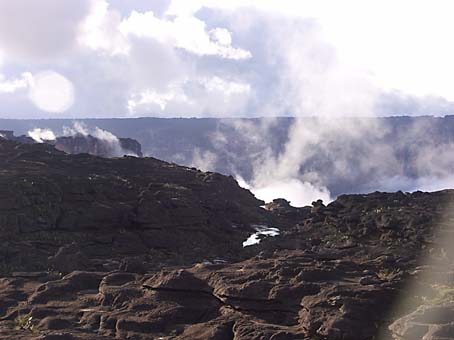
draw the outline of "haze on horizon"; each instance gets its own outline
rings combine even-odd
[[[341,1],[285,1],[144,0],[38,0],[0,1],[0,118],[33,118],[134,117],[143,116],[178,117],[334,116],[441,115],[454,113],[454,47],[449,43],[454,27],[451,17],[454,7],[451,1]]]

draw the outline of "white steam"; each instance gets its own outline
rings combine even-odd
[[[77,121],[75,121],[71,127],[65,126],[63,128],[63,135],[66,136],[71,136],[80,135],[87,136],[91,133],[87,127],[84,123]]]
[[[317,187],[308,182],[304,182],[298,179],[287,179],[280,181],[274,181],[263,186],[251,187],[243,180],[243,181],[237,179],[238,183],[242,186],[252,191],[256,197],[267,202],[269,202],[278,197],[283,197],[289,201],[294,207],[301,207],[307,205],[311,202],[321,199],[325,202],[329,202],[332,200],[328,189],[324,187]]]
[[[225,162],[230,163],[230,173],[236,174],[237,181],[241,186],[251,190],[259,198],[269,202],[275,198],[285,198],[296,206],[306,205],[319,198],[328,202],[340,193],[365,193],[375,191],[413,191],[417,190],[432,191],[454,187],[454,144],[443,133],[443,129],[449,130],[434,119],[427,120],[420,118],[409,120],[402,118],[384,118],[306,117],[289,121],[289,129],[282,132],[282,120],[276,125],[273,120],[258,121],[246,120],[239,121],[227,120],[222,123],[211,139],[217,151],[211,158],[217,160],[209,170],[216,170],[216,167],[225,168]],[[199,152],[199,158],[205,159],[204,154]],[[281,133],[281,141],[277,138]],[[282,140],[286,134],[287,140]]]
[[[81,135],[85,137],[91,136],[96,138],[104,143],[104,145],[108,148],[110,157],[120,157],[124,155],[138,156],[131,152],[126,150],[122,147],[119,139],[115,135],[108,131],[102,129],[98,127],[91,129],[85,124],[77,121],[73,123],[72,127],[63,126],[63,134],[66,136],[74,136]]]
[[[213,144],[217,151],[231,161],[230,171],[243,177],[245,164],[249,164],[251,176],[242,185],[249,188],[258,197],[268,201],[277,198],[285,198],[296,206],[306,205],[319,198],[329,202],[337,194],[355,190],[368,191],[382,190],[393,191],[397,190],[440,189],[454,185],[454,143],[440,143],[427,129],[427,122],[420,120],[403,130],[384,120],[376,119],[381,93],[364,73],[338,57],[333,49],[319,35],[319,30],[308,27],[305,31],[287,35],[285,39],[280,39],[288,29],[284,21],[278,28],[282,30],[270,45],[282,52],[278,58],[283,81],[278,85],[272,103],[263,108],[263,112],[274,112],[278,116],[289,112],[297,117],[291,123],[286,141],[276,140],[276,120],[268,119],[259,121],[243,120],[227,120],[223,122],[224,129],[219,129],[212,137]],[[422,143],[417,139],[423,137],[426,141]],[[390,140],[391,136],[397,136],[397,140]],[[199,154],[198,159],[208,158]]]
[[[109,146],[112,151],[112,156],[117,157],[118,157],[122,156],[126,154],[124,149],[122,147],[119,140],[116,136],[109,132],[96,127],[93,131],[92,134],[95,138],[97,138],[105,143]]]
[[[102,129],[98,127],[90,128],[83,122],[76,121],[70,126],[63,126],[63,137],[82,137],[87,138],[94,137],[103,143],[109,157],[120,157],[124,155],[133,156],[139,156],[129,150],[125,150],[122,146],[119,138],[110,132]],[[52,130],[48,129],[36,128],[27,132],[27,134],[37,142],[42,143],[46,141],[58,141],[56,135]]]
[[[46,141],[52,141],[56,139],[56,137],[52,130],[48,129],[35,128],[35,129],[28,131],[27,134],[30,137],[35,141],[39,143],[43,143]]]
[[[203,171],[210,171],[214,169],[216,164],[218,160],[218,156],[213,152],[208,151],[202,152],[199,148],[195,148],[193,152],[192,161],[190,165],[197,168],[202,170]]]
[[[276,20],[274,34],[270,37],[269,50],[279,68],[280,76],[278,83],[273,85],[276,89],[271,98],[260,110],[274,116],[291,115],[305,118],[296,118],[290,128],[283,149],[277,150],[273,134],[276,121],[272,119],[266,119],[259,122],[245,121],[227,121],[223,122],[241,136],[238,141],[231,141],[221,130],[214,134],[212,139],[216,148],[223,152],[235,144],[249,155],[252,176],[246,184],[256,196],[267,201],[277,198],[285,198],[296,206],[310,204],[314,199],[332,200],[325,176],[318,171],[314,158],[321,157],[326,162],[331,174],[350,176],[358,166],[364,171],[373,166],[366,160],[360,164],[353,163],[355,145],[362,142],[363,138],[371,128],[375,131],[381,130],[368,120],[344,120],[336,118],[356,116],[373,116],[376,97],[380,92],[362,71],[338,57],[334,48],[325,42],[318,26],[309,22],[295,31],[293,22]],[[243,174],[232,166],[232,173]],[[342,148],[338,141],[348,141]]]

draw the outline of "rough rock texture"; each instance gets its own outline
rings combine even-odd
[[[241,243],[251,231],[250,224],[263,222],[267,217],[259,206],[264,203],[256,198],[249,192],[239,187],[233,178],[174,165],[150,158],[125,157],[121,159],[105,159],[84,154],[72,156],[58,151],[46,144],[26,145],[8,141],[0,141],[0,266],[4,271],[39,270],[53,269],[64,272],[74,269],[89,269],[118,268],[116,263],[140,256],[140,262],[163,266],[167,257],[175,263],[191,263],[209,257],[236,258],[241,248]],[[91,259],[87,264],[86,257]]]
[[[276,200],[265,206],[248,191],[240,188],[233,178],[213,173],[206,173],[149,158],[105,159],[88,155],[68,155],[44,144],[27,145],[0,140],[0,339],[84,340],[113,339],[214,340],[345,339],[453,339],[454,308],[451,301],[454,296],[453,253],[448,246],[452,242],[454,214],[450,208],[454,198],[454,191],[447,190],[434,193],[375,193],[367,195],[345,195],[326,206],[318,200],[312,207],[293,208],[284,200]],[[257,224],[281,229],[279,236],[262,238],[261,243],[243,248],[241,243],[253,232]]]

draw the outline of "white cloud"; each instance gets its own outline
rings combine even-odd
[[[224,46],[228,46],[232,44],[232,37],[231,32],[224,28],[216,28],[214,29],[209,31],[209,33],[213,41],[215,41]]]
[[[180,87],[175,84],[171,84],[166,92],[158,92],[154,90],[150,89],[145,90],[140,93],[132,95],[128,102],[128,109],[131,114],[133,114],[139,110],[144,106],[149,106],[153,107],[153,105],[158,106],[161,111],[165,110],[169,102],[173,101],[177,101],[183,103],[190,103],[189,99]]]
[[[0,93],[13,93],[19,90],[23,90],[28,88],[30,84],[33,80],[33,76],[30,72],[26,72],[22,74],[20,78],[18,78],[7,80],[4,75],[0,74]]]
[[[228,80],[217,77],[209,77],[211,78],[185,79],[179,82],[171,83],[164,91],[158,91],[151,89],[146,89],[131,96],[128,102],[128,108],[131,115],[139,115],[151,112],[156,115],[191,116],[200,116],[211,115],[220,116],[224,115],[229,116],[235,115],[239,112],[244,112],[251,90],[250,84]]]
[[[219,92],[224,93],[225,100],[231,96],[237,94],[246,94],[250,92],[251,88],[249,84],[235,82],[233,81],[228,81],[224,79],[215,76],[211,78],[201,80],[201,82],[204,86],[208,92],[212,93],[215,92]]]
[[[128,44],[125,37],[119,32],[119,28],[122,18],[120,13],[114,9],[110,8],[108,2],[104,0],[96,0],[93,4],[90,13],[82,24],[78,38],[78,42],[82,45],[94,50],[105,52],[112,55],[123,54],[127,53],[128,48]]]
[[[256,18],[265,15],[286,17],[288,22],[298,18],[311,18],[318,23],[325,40],[333,46],[341,60],[346,61],[350,64],[359,65],[377,86],[387,90],[396,89],[408,94],[417,96],[434,95],[442,96],[449,100],[454,100],[454,69],[451,65],[454,55],[454,46],[449,43],[454,27],[454,22],[451,15],[454,11],[454,2],[447,0],[423,1],[406,0],[398,1],[386,0],[378,2],[358,0],[346,0],[341,2],[305,0],[301,1],[285,0],[280,1],[268,0],[201,0],[195,1],[173,0],[167,13],[177,15],[193,15],[203,7],[224,11],[239,16],[250,9],[254,9]],[[239,26],[249,27],[243,23]]]
[[[40,73],[43,67],[57,70],[72,80],[79,94],[77,103],[67,112],[73,115],[103,115],[150,114],[187,116],[192,115],[264,115],[375,114],[374,107],[384,92],[390,92],[379,114],[402,112],[401,106],[409,107],[415,113],[452,113],[453,106],[442,101],[454,100],[454,69],[451,65],[454,55],[454,47],[448,43],[454,24],[450,17],[454,5],[450,1],[436,0],[432,2],[403,0],[398,2],[387,0],[379,2],[352,0],[337,2],[306,0],[299,1],[287,0],[163,0],[150,2],[145,0],[124,1],[88,0],[48,0],[36,1],[19,0],[0,3],[0,57],[4,61],[1,72],[9,76],[3,87],[1,111],[30,113],[32,106],[20,105],[27,98],[18,91],[24,88],[24,82],[10,83],[22,79],[22,72]],[[219,85],[209,79],[221,79],[248,86],[248,90],[235,91],[235,87]],[[100,91],[106,85],[113,91]]]
[[[158,41],[154,39],[148,38],[131,37],[129,41],[130,45],[129,55],[127,61],[130,70],[129,70],[134,92],[151,88],[156,91],[161,92],[166,90],[172,83],[181,82],[192,75],[191,66],[176,53],[175,49],[167,44]]]
[[[75,47],[79,26],[90,10],[91,0],[43,0],[37,1],[15,0],[13,1],[0,1],[0,48],[4,53],[5,58],[9,61],[43,62],[48,62],[70,52]]]
[[[211,35],[207,32],[205,22],[193,16],[177,16],[171,19],[163,19],[156,17],[152,11],[141,13],[133,11],[129,17],[124,20],[120,25],[120,30],[125,36],[132,35],[139,37],[146,37],[155,39],[162,43],[166,43],[178,48],[181,48],[189,52],[200,56],[207,55],[213,55],[228,59],[238,60],[251,58],[250,52],[240,48],[235,48],[231,46],[231,38],[230,33],[226,29],[220,30],[214,30]]]

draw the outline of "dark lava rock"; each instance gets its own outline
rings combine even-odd
[[[214,258],[227,257],[236,258],[242,249],[242,242],[252,230],[249,224],[261,222],[268,218],[260,207],[263,202],[254,198],[250,192],[239,187],[233,178],[211,173],[206,173],[148,158],[103,159],[84,154],[72,156],[58,151],[45,144],[27,145],[9,141],[0,141],[0,168],[2,173],[0,180],[0,263],[5,263],[5,269],[18,270],[38,270],[51,268],[65,273],[77,269],[102,269],[104,263],[116,260],[120,263],[123,258],[146,255],[156,264],[163,265],[168,260],[174,263],[193,263],[208,257]]]
[[[2,138],[0,144],[0,339],[94,340],[109,339],[218,340],[355,339],[453,339],[454,253],[453,210],[450,205],[454,198],[454,191],[448,190],[432,193],[374,193],[367,195],[344,195],[328,205],[316,200],[312,207],[293,208],[284,200],[276,200],[262,208],[264,203],[239,186],[233,178],[214,173],[207,173],[148,158],[126,157],[118,159],[106,159],[85,154],[69,155],[44,144],[22,144]],[[257,225],[279,228],[279,236],[263,238],[259,244],[242,248],[242,242],[254,232]]]

